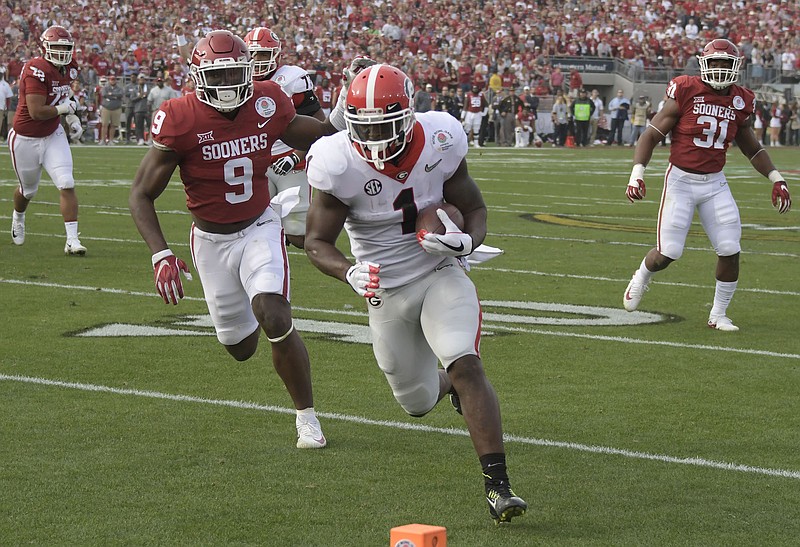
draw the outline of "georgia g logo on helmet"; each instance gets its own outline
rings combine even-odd
[[[702,53],[697,56],[699,62],[702,81],[715,89],[720,90],[728,87],[736,82],[743,59],[737,48],[730,40],[720,38],[711,41],[704,48]]]

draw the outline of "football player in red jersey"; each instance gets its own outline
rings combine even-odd
[[[292,101],[298,114],[312,116],[322,121],[326,118],[315,92],[314,85],[306,70],[296,65],[280,65],[281,43],[276,33],[265,27],[255,27],[245,35],[244,40],[250,52],[254,64],[253,77],[256,82],[270,80],[277,83]],[[310,199],[305,168],[305,151],[294,149],[279,139],[274,145],[272,151],[273,162],[268,171],[270,194],[275,195],[289,188],[299,188],[299,202],[282,221],[288,242],[299,248],[304,247],[305,219]],[[182,27],[177,26],[175,30],[180,51],[186,58],[190,57],[188,42],[183,34]]]
[[[25,238],[25,213],[30,202],[38,191],[42,169],[46,171],[60,192],[60,209],[64,220],[67,239],[64,250],[67,255],[83,256],[87,251],[78,238],[78,206],[73,175],[73,162],[67,136],[60,122],[62,115],[74,114],[78,109],[78,101],[71,97],[70,83],[77,78],[79,70],[73,59],[75,44],[70,32],[60,26],[51,26],[41,34],[40,43],[43,54],[28,61],[22,69],[19,85],[19,102],[12,130],[9,134],[8,141],[12,163],[19,182],[13,196],[12,241],[17,245],[23,245]]]
[[[166,187],[175,168],[179,168],[193,222],[190,241],[193,263],[198,271],[218,340],[235,359],[242,361],[253,356],[262,329],[272,345],[273,365],[286,386],[297,410],[298,448],[321,448],[327,444],[313,409],[310,363],[305,345],[294,328],[290,303],[289,266],[280,214],[271,205],[266,170],[272,162],[271,149],[279,138],[294,147],[306,150],[318,137],[337,132],[332,123],[297,114],[291,100],[274,81],[252,81],[253,63],[245,41],[226,30],[211,31],[197,43],[191,58],[190,77],[195,81],[195,93],[166,101],[153,116],[151,131],[154,144],[143,159],[132,186],[129,202],[133,220],[151,251],[156,287],[165,302],[175,304],[184,296],[180,275],[189,271],[185,263],[171,252],[159,224],[154,203]]]
[[[708,327],[723,331],[739,330],[725,314],[738,282],[741,227],[739,212],[722,169],[725,164],[727,147],[734,141],[756,170],[772,182],[772,203],[780,213],[786,213],[791,208],[791,199],[785,179],[775,168],[768,154],[756,138],[750,123],[755,106],[754,92],[735,84],[743,58],[734,44],[726,39],[715,39],[708,43],[698,57],[701,75],[695,76],[680,75],[668,83],[665,106],[648,124],[635,149],[633,170],[626,191],[631,202],[645,198],[644,170],[651,158],[654,148],[672,131],[672,144],[658,218],[656,247],[648,252],[625,291],[623,298],[624,309],[631,311],[636,310],[654,273],[664,269],[681,256],[695,209],[717,255],[715,297],[708,321]]]

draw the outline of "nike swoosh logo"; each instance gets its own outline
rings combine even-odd
[[[270,119],[272,118],[268,119],[263,122],[257,124],[259,129],[263,128],[266,125],[272,120]]]
[[[632,299],[630,295],[630,291],[626,292],[625,297],[626,300],[630,300]]]
[[[464,250],[464,246],[463,242],[460,242],[458,247],[453,246],[446,243],[439,238],[437,238],[440,243],[446,247],[456,252],[460,252]]]
[[[256,223],[256,226],[261,226],[268,223],[272,222],[272,219],[268,219],[270,220],[267,220],[259,222]]]
[[[443,160],[441,159],[440,159],[431,165],[426,164],[424,168],[425,170],[425,172],[430,172]]]

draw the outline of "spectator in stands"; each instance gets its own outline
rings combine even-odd
[[[152,121],[152,116],[160,107],[163,102],[169,99],[179,97],[178,93],[169,85],[164,85],[164,81],[162,77],[158,76],[155,80],[156,85],[149,90],[147,101]]]
[[[424,88],[416,92],[414,99],[414,108],[416,112],[424,113],[432,110],[433,104],[433,84],[427,83]]]
[[[577,69],[573,69],[570,71],[569,86],[569,96],[572,98],[577,98],[579,94],[579,90],[583,88],[583,80],[581,75]]]
[[[568,132],[569,118],[569,110],[564,96],[561,94],[556,96],[551,115],[555,134],[555,141],[552,146],[558,146],[560,147],[565,145]]]
[[[149,127],[149,117],[148,97],[150,90],[150,85],[146,82],[146,77],[144,73],[139,73],[129,95],[129,99],[133,116],[132,120],[135,127],[135,137],[138,145],[145,145],[145,129]],[[128,134],[130,132],[130,118],[129,120]]]
[[[640,95],[638,101],[632,108],[631,125],[632,129],[631,134],[630,146],[634,146],[638,140],[639,136],[643,133],[652,114],[651,105],[646,96]]]
[[[14,94],[10,85],[6,80],[6,68],[1,66],[0,67],[0,140],[6,143],[9,128],[11,126],[7,116],[7,112]]]
[[[593,89],[590,98],[595,106],[590,119],[590,135],[589,142],[592,147],[597,143],[597,138],[599,122],[601,117],[605,118],[604,105],[602,98],[601,98],[597,89]]]
[[[760,145],[764,147],[764,133],[765,121],[763,105],[761,102],[757,102],[756,107],[754,111],[753,118],[753,127],[754,133]]]
[[[792,146],[796,146],[800,145],[800,112],[797,111],[800,107],[796,98],[788,107],[790,113],[787,128],[787,145]]]
[[[120,124],[122,108],[122,103],[125,92],[119,83],[115,74],[108,75],[108,83],[102,90],[102,104],[101,117],[100,140],[98,144],[102,145],[117,144],[116,131]]]
[[[782,126],[781,120],[782,108],[777,101],[773,101],[770,110],[769,133],[769,145],[773,147],[781,147],[780,138],[780,134]]]
[[[624,91],[619,89],[613,99],[608,103],[609,111],[611,118],[611,133],[607,145],[612,145],[616,140],[617,144],[621,146],[624,144],[623,139],[623,131],[625,122],[628,118],[628,113],[630,106],[630,101],[624,95]]]
[[[575,124],[575,145],[579,147],[584,147],[589,145],[590,129],[590,121],[596,107],[594,102],[589,98],[586,89],[579,89],[578,96],[570,105],[570,111]]]
[[[550,86],[553,93],[556,93],[557,90],[564,90],[564,75],[561,71],[560,67],[555,66],[550,74]]]

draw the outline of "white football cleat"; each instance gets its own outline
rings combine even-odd
[[[735,326],[732,322],[728,317],[723,315],[724,316],[710,316],[708,322],[709,327],[717,330],[729,332],[734,332],[739,330],[739,327]]]
[[[296,422],[296,426],[298,439],[296,444],[297,448],[306,449],[315,449],[324,448],[327,443],[325,438],[321,430],[321,425],[316,417],[301,420],[298,416]]]
[[[623,297],[623,305],[625,310],[631,312],[636,310],[645,292],[649,290],[648,283],[640,282],[637,277],[635,272],[627,287]]]
[[[85,246],[82,245],[79,239],[75,238],[73,239],[68,239],[65,245],[64,251],[66,255],[80,256],[84,256],[87,250]]]
[[[17,245],[23,245],[25,238],[25,226],[24,221],[14,221],[12,217],[11,235],[13,243]]]

